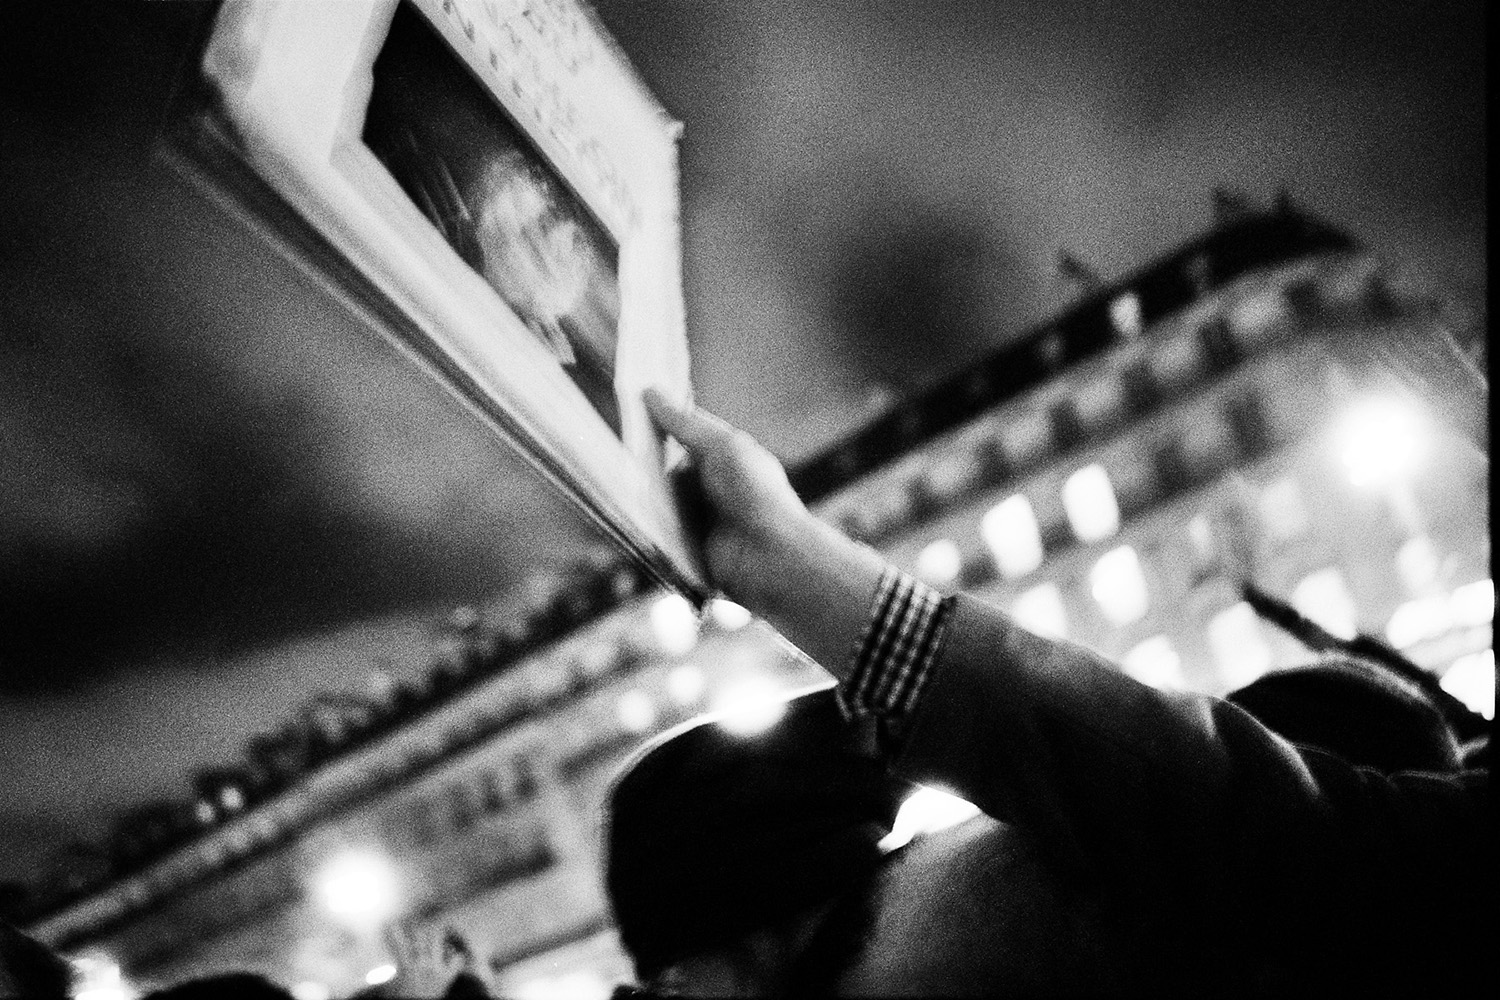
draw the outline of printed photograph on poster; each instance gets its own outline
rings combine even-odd
[[[621,433],[614,381],[620,305],[617,245],[536,147],[453,56],[428,23],[410,6],[400,5],[374,67],[374,85],[362,138],[447,242],[500,296],[553,356],[616,435]]]
[[[695,594],[703,589],[702,565],[667,478],[663,441],[644,409],[642,394],[650,386],[680,400],[692,396],[682,291],[677,145],[682,127],[665,112],[587,5],[573,0],[509,6],[480,0],[357,0],[329,5],[246,0],[219,7],[200,62],[203,99],[182,118],[177,154],[198,180],[239,205],[255,227],[368,314],[371,331],[397,343],[582,508],[657,579]]]

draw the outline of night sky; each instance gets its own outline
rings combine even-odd
[[[65,821],[96,829],[105,808],[184,788],[184,772],[284,717],[311,689],[368,684],[370,673],[418,670],[432,622],[451,606],[511,592],[594,551],[598,542],[440,390],[385,345],[311,310],[284,263],[244,241],[147,160],[193,27],[194,4],[6,2],[0,33],[0,664],[0,769],[16,776],[0,820],[0,843],[53,834]],[[1279,193],[1354,234],[1380,255],[1482,303],[1486,282],[1483,3],[1251,2],[1064,3],[613,0],[596,5],[670,113],[682,121],[685,270],[695,382],[701,400],[793,460],[822,446],[892,399],[937,379],[1065,305],[1072,290],[1055,271],[1063,249],[1109,278],[1131,271],[1209,225],[1215,186],[1267,203]]]

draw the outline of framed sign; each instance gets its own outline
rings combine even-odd
[[[661,109],[591,11],[575,0],[349,0],[321,3],[245,0],[220,6],[202,50],[197,85],[169,145],[174,158],[341,295],[488,421],[664,582],[702,594],[702,569],[683,529],[666,477],[663,449],[640,400],[648,385],[680,400],[691,394],[681,286],[676,123]]]

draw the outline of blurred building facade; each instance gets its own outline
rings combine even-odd
[[[1124,280],[1095,289],[1056,320],[948,382],[916,395],[792,473],[821,514],[941,588],[970,590],[1004,607],[1032,628],[1092,645],[1145,683],[1222,693],[1311,654],[1255,616],[1240,594],[1246,581],[1283,597],[1336,635],[1360,630],[1389,640],[1472,704],[1493,693],[1487,467],[1480,455],[1396,385],[1363,381],[1340,366],[1328,344],[1384,328],[1461,322],[1440,299],[1401,283],[1343,235],[1287,207],[1239,216]],[[819,682],[823,675],[734,605],[715,601],[699,615],[679,598],[652,593],[628,570],[606,569],[543,608],[529,636],[477,613],[455,621],[441,665],[454,678],[406,716],[260,793],[243,773],[205,776],[191,805],[198,825],[170,849],[35,911],[32,932],[141,988],[231,968],[261,971],[306,997],[347,995],[390,972],[380,925],[399,919],[462,933],[507,997],[601,996],[630,974],[601,893],[599,817],[610,778],[645,739],[705,710],[723,710],[749,728],[776,693]],[[359,707],[322,706],[335,725]]]

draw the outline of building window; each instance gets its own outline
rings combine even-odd
[[[1064,505],[1070,525],[1077,538],[1084,543],[1091,543],[1112,536],[1119,528],[1120,516],[1115,494],[1108,475],[1101,465],[1093,464],[1080,469],[1068,478],[1063,487],[1062,493]]]
[[[1391,645],[1399,649],[1404,649],[1441,635],[1449,630],[1453,623],[1449,600],[1443,596],[1428,596],[1407,601],[1396,608],[1387,624],[1386,636]]]
[[[1216,561],[1218,556],[1218,547],[1212,522],[1206,514],[1199,513],[1188,522],[1187,530],[1196,567],[1212,566]]]
[[[1179,690],[1185,688],[1180,657],[1169,638],[1164,635],[1156,635],[1141,642],[1128,651],[1122,659],[1122,667],[1128,675],[1143,683],[1162,690]]]
[[[1494,719],[1496,675],[1494,650],[1483,650],[1459,658],[1443,674],[1440,684],[1445,691],[1488,720]]]
[[[1398,574],[1408,592],[1414,595],[1421,594],[1437,583],[1440,561],[1431,537],[1421,535],[1405,541],[1397,552],[1396,563]]]
[[[1356,633],[1356,606],[1341,573],[1336,567],[1327,567],[1306,576],[1294,587],[1290,601],[1298,611],[1331,633],[1345,639],[1353,638]]]
[[[1065,638],[1067,631],[1066,613],[1060,592],[1054,583],[1044,583],[1031,588],[1018,596],[1011,606],[1011,613],[1022,626],[1040,635],[1056,638]]]
[[[1133,339],[1141,335],[1144,325],[1140,298],[1133,292],[1126,292],[1113,299],[1109,305],[1109,314],[1112,326],[1119,335],[1126,339]]]
[[[1240,602],[1214,615],[1207,625],[1207,640],[1219,669],[1220,678],[1226,690],[1232,690],[1249,683],[1265,673],[1272,665],[1272,652],[1264,636],[1260,619],[1248,603]]]
[[[932,585],[940,587],[951,585],[958,579],[963,567],[962,555],[957,545],[950,539],[938,539],[925,546],[917,557],[916,566],[917,575]]]
[[[1016,494],[999,503],[985,514],[981,522],[981,534],[1001,574],[1008,579],[1017,579],[1035,570],[1043,562],[1044,550],[1038,524],[1032,506],[1024,495]]]
[[[1097,561],[1090,572],[1090,591],[1107,619],[1115,625],[1127,625],[1143,617],[1149,605],[1147,582],[1138,555],[1132,546],[1122,545],[1108,552]]]

